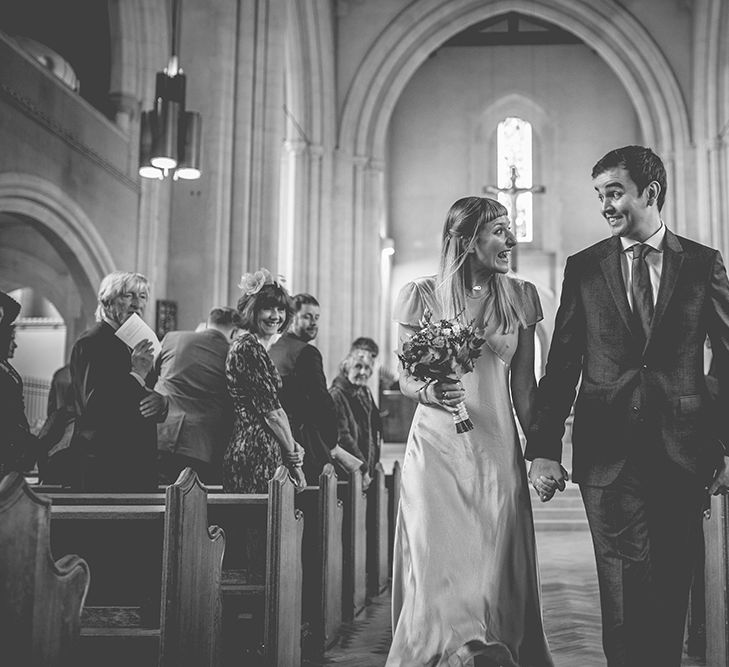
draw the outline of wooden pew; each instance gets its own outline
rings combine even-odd
[[[269,483],[269,494],[239,494],[209,493],[207,499],[207,519],[224,529],[226,543],[221,580],[223,604],[223,664],[289,667],[300,663],[301,593],[302,578],[301,550],[304,516],[294,508],[294,489],[285,467],[280,467]],[[164,500],[161,494],[130,493],[126,494],[84,494],[65,492],[52,495],[57,506],[84,503],[100,508],[107,506],[150,512]],[[259,540],[258,547],[254,544],[256,536]]]
[[[393,470],[392,474],[386,476],[386,484],[388,491],[389,538],[388,541],[388,557],[389,571],[392,572],[393,560],[394,537],[400,496],[401,478],[401,466],[399,461],[395,461],[393,465]]]
[[[192,469],[186,467],[174,485],[167,487],[161,606],[159,667],[216,667],[220,664],[221,654],[222,603],[220,586],[225,543],[224,532],[217,526],[209,526],[207,512],[207,492]]]
[[[338,482],[338,497],[344,502],[343,540],[342,619],[346,622],[352,621],[364,608],[366,604],[366,496],[362,491],[362,473],[358,471],[349,474],[348,482]]]
[[[223,566],[224,664],[287,667],[301,664],[302,561],[301,556],[304,521],[302,513],[294,508],[295,490],[285,467],[280,466],[270,481],[268,494],[210,494],[208,498],[208,515],[224,528],[228,542]]]
[[[729,664],[729,602],[729,499],[725,496],[712,496],[711,501],[711,515],[704,523],[705,557],[706,648],[706,666]]]
[[[342,573],[343,557],[342,540],[343,502],[337,499],[337,478],[332,465],[326,464],[319,478],[319,487],[308,487],[296,496],[296,506],[304,513],[304,530],[302,552],[303,571],[302,648],[305,656],[318,656],[335,643],[338,637],[342,622]]]
[[[77,555],[65,555],[54,563],[49,544],[51,501],[33,493],[21,474],[12,472],[0,481],[0,653],[4,662],[14,656],[24,656],[22,664],[31,667],[63,667],[74,663],[80,628],[81,609],[89,586],[90,575],[87,563]]]
[[[133,494],[139,502],[128,502],[124,494],[66,494],[67,498],[56,498],[52,511],[51,541],[53,545],[73,545],[88,561],[92,571],[92,581],[82,619],[79,665],[111,665],[144,664],[204,666],[217,664],[220,640],[220,605],[218,588],[225,542],[222,531],[216,527],[209,528],[206,516],[206,492],[191,469],[186,469],[164,498],[159,493],[141,500],[147,494]]]
[[[388,554],[389,523],[388,518],[388,496],[385,483],[385,473],[382,464],[377,462],[372,480],[367,492],[367,593],[370,598],[376,597],[387,588],[389,579]]]

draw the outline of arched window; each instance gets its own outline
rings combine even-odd
[[[532,126],[529,122],[517,117],[507,117],[497,125],[497,180],[499,189],[512,189],[512,193],[498,192],[498,200],[505,205],[510,212],[519,242],[531,242],[533,238],[533,211],[532,192],[518,193],[518,189],[528,189],[533,187],[532,162]]]

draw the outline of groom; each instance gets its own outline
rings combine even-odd
[[[666,173],[661,159],[647,147],[628,146],[608,152],[592,169],[593,184],[612,236],[567,259],[561,297],[545,374],[539,385],[536,414],[528,433],[526,459],[531,460],[530,481],[543,494],[545,479],[563,490],[567,474],[560,465],[562,436],[581,376],[573,427],[573,478],[580,487],[594,543],[601,600],[604,650],[610,667],[680,667],[686,610],[695,550],[701,538],[701,516],[708,495],[729,492],[729,413],[727,409],[729,345],[729,281],[719,252],[670,232],[659,215],[666,196]],[[719,372],[720,395],[715,405],[709,399],[703,373],[703,348],[708,334]]]

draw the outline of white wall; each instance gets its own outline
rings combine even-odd
[[[585,45],[529,47],[442,48],[415,73],[398,102],[391,121],[388,170],[389,230],[395,242],[392,288],[393,299],[406,280],[436,271],[442,226],[448,208],[458,197],[481,194],[482,185],[496,183],[495,124],[505,114],[521,115],[534,124],[534,182],[546,185],[546,194],[534,196],[535,250],[523,246],[518,273],[558,295],[565,257],[607,235],[590,179],[591,166],[609,149],[640,141],[638,121],[625,91],[606,63]]]

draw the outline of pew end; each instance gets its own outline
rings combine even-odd
[[[51,501],[34,493],[20,474],[13,472],[0,481],[0,645],[4,656],[27,656],[26,664],[35,667],[60,667],[74,663],[80,629],[81,610],[89,587],[90,573],[87,563],[77,555],[65,555],[54,563],[50,546],[50,525]]]
[[[222,617],[221,578],[226,536],[220,527],[208,525],[207,492],[194,471],[188,467],[183,470],[175,483],[167,488],[163,561],[163,574],[161,604],[159,667],[212,667],[220,665]]]

